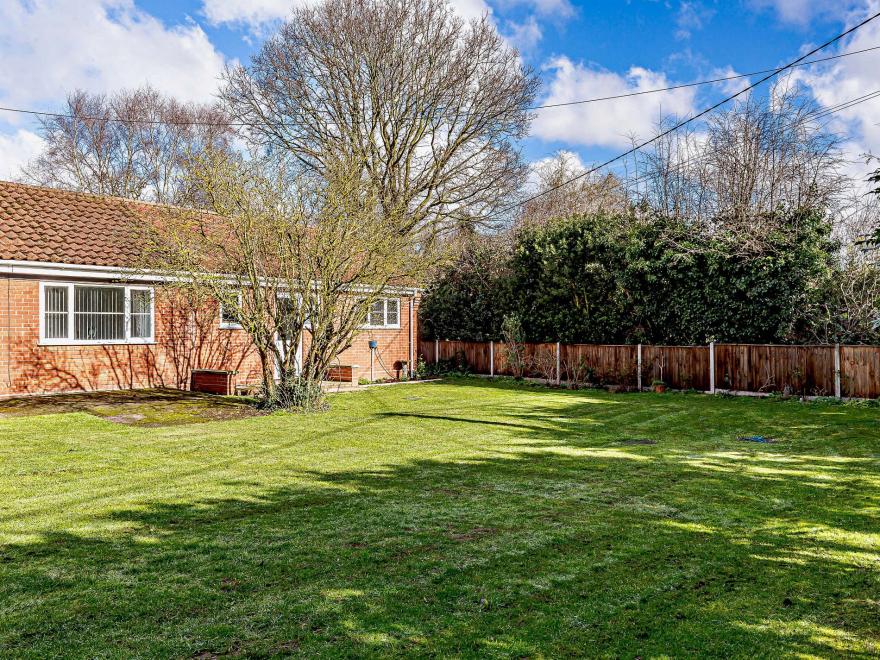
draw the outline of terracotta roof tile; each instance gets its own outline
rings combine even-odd
[[[140,233],[149,222],[150,210],[156,211],[157,206],[114,197],[102,196],[43,187],[0,181],[0,259],[122,267],[135,266],[140,256]]]

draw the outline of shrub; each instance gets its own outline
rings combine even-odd
[[[303,412],[315,412],[327,410],[329,407],[320,383],[297,377],[283,379],[269,396],[263,395],[260,406],[269,410],[293,410]]]

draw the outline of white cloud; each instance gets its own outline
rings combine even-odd
[[[492,15],[492,10],[485,0],[449,0],[449,3],[458,14],[466,20],[479,19],[485,14]]]
[[[212,24],[243,24],[254,30],[258,30],[266,24],[286,18],[294,7],[318,4],[319,0],[203,0],[202,12]],[[450,4],[460,16],[468,20],[481,17],[486,13],[491,14],[491,9],[485,0],[448,0]],[[569,0],[537,0],[538,3],[552,2],[567,3]]]
[[[697,0],[683,0],[680,5],[676,19],[676,24],[678,28],[676,32],[676,37],[680,39],[687,39],[691,37],[692,32],[701,30],[705,25],[715,14],[715,10],[707,7]]]
[[[19,129],[14,133],[6,135],[0,133],[0,180],[12,180],[20,177],[20,168],[38,155],[43,146],[43,140],[36,134],[26,129]]]
[[[285,18],[295,6],[307,4],[307,2],[295,2],[291,0],[203,0],[202,12],[212,24],[239,23],[255,27],[266,23]]]
[[[544,16],[558,19],[571,18],[575,13],[575,8],[569,0],[507,0],[510,2],[530,7],[538,14]]]
[[[714,84],[725,96],[732,96],[741,92],[751,84],[751,79],[747,77],[739,77],[743,75],[735,70],[731,65],[721,68],[713,68],[708,77],[715,79],[730,78]],[[736,97],[741,101],[747,100],[749,96],[748,92]]]
[[[5,0],[0,5],[0,98],[5,104],[27,106],[59,103],[67,91],[77,87],[94,92],[104,92],[124,87],[135,87],[147,83],[179,99],[208,101],[216,90],[224,59],[197,24],[167,26],[153,16],[137,8],[131,0]]]
[[[837,19],[846,17],[851,11],[856,10],[865,6],[865,0],[749,0],[749,6],[758,11],[773,10],[781,21],[805,26],[817,17]]]
[[[631,136],[646,138],[653,135],[662,112],[662,117],[691,115],[694,111],[695,88],[687,88],[619,99],[613,101],[564,106],[540,110],[532,126],[535,135],[547,141],[560,141],[572,144],[621,148],[629,146]],[[573,62],[566,57],[557,57],[544,68],[553,72],[548,86],[549,94],[541,100],[541,105],[562,103],[591,98],[617,95],[669,86],[670,82],[664,74],[637,67],[623,75]]]
[[[535,17],[531,15],[527,20],[521,23],[509,23],[506,38],[520,53],[529,53],[534,50],[542,37],[542,31]]]
[[[833,62],[796,70],[792,77],[808,87],[818,102],[825,107],[833,106],[865,95],[880,90],[880,69],[877,65],[877,55],[874,51],[837,60]],[[880,153],[880,99],[873,99],[834,114],[830,118],[832,129],[850,138],[847,146],[848,156],[855,158],[861,153],[868,152]],[[880,22],[876,21],[868,24],[855,33],[833,54],[842,54],[876,46],[880,41]],[[880,0],[872,0],[862,15],[857,20],[880,10]]]
[[[528,191],[537,192],[541,187],[542,178],[559,167],[561,163],[564,164],[565,171],[571,176],[577,175],[587,171],[587,167],[578,153],[570,150],[561,150],[553,154],[529,163],[529,168],[526,185]]]

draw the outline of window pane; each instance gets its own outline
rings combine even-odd
[[[131,292],[131,314],[149,314],[150,310],[150,291],[146,290],[133,289]]]
[[[380,300],[373,303],[371,306],[369,314],[369,325],[376,326],[384,326],[384,301]]]
[[[68,337],[68,288],[65,286],[48,286],[44,288],[45,294],[44,306],[45,312],[45,320],[44,327],[46,339],[64,339]]]
[[[239,324],[237,305],[234,301],[228,304],[221,302],[220,307],[220,311],[221,323],[226,324]]]
[[[397,325],[399,322],[399,299],[389,299],[387,302],[387,314],[386,321],[387,325]]]
[[[124,323],[124,287],[86,287],[76,286],[75,290],[74,309],[74,336],[76,340],[96,341],[103,340],[125,340]]]
[[[151,337],[152,331],[151,296],[149,290],[131,290],[131,338],[147,339]]]

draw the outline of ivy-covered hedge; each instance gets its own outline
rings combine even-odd
[[[527,340],[596,343],[637,343],[701,344],[711,341],[760,343],[798,341],[805,332],[804,311],[832,270],[834,250],[829,225],[818,215],[802,215],[785,218],[784,229],[766,238],[761,254],[749,254],[741,243],[720,238],[694,243],[688,228],[668,220],[636,221],[600,216],[575,217],[543,227],[520,231],[511,249],[503,249],[486,240],[469,249],[430,286],[422,305],[423,335],[429,338],[483,340],[500,338],[501,323],[506,314],[518,314]]]

